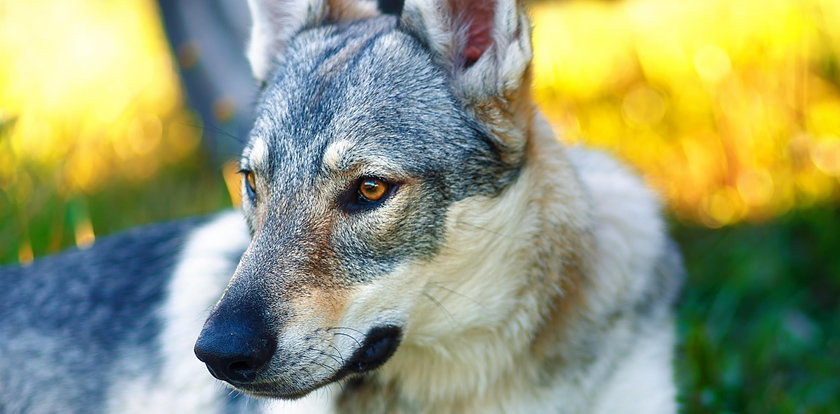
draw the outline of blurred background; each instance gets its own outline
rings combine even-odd
[[[689,276],[679,308],[678,383],[684,413],[840,413],[840,68],[840,0],[662,0],[576,1],[532,1],[535,50],[535,95],[563,141],[603,148],[636,167],[667,202],[672,231],[683,248]],[[237,152],[247,134],[254,88],[241,48],[249,23],[243,0],[69,0],[0,0],[0,264],[23,263],[71,246],[86,247],[103,235],[144,223],[217,211],[238,204]]]

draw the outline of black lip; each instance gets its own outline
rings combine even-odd
[[[364,342],[360,348],[356,350],[349,360],[345,364],[342,370],[351,373],[362,373],[374,370],[386,362],[394,353],[398,347],[402,336],[402,328],[395,326],[373,327],[367,334]]]

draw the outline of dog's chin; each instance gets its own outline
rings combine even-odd
[[[252,384],[231,384],[235,390],[254,397],[262,398],[288,400],[296,400],[304,397],[314,391],[331,383],[337,381],[333,378],[314,384],[290,384],[278,382],[271,382]]]
[[[349,375],[365,374],[378,368],[390,359],[398,348],[402,334],[402,328],[394,326],[384,326],[370,329],[361,345],[343,365],[342,367],[326,379],[319,382],[290,384],[285,382],[271,381],[242,384],[232,383],[233,387],[239,391],[255,397],[293,400],[301,398],[318,389],[329,384],[343,379]]]

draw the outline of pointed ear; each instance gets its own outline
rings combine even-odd
[[[517,0],[407,0],[402,18],[402,25],[426,43],[440,66],[450,73],[455,93],[487,125],[496,130],[496,137],[513,149],[524,144],[524,136],[520,137],[518,131],[524,134],[529,125],[533,109],[530,99],[530,65],[532,54],[529,20],[522,4]]]
[[[305,27],[314,27],[327,23],[359,20],[382,14],[398,14],[402,9],[402,0],[381,0],[377,2],[370,0],[248,0],[252,18],[251,37],[247,53],[254,74],[258,81],[264,82],[271,70],[273,64],[279,54],[281,54],[284,46],[292,36]]]

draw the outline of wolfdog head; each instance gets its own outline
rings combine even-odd
[[[464,200],[496,200],[521,177],[534,113],[529,96],[530,30],[526,15],[516,0],[408,0],[401,15],[382,14],[375,3],[365,0],[249,0],[254,22],[248,55],[262,88],[257,118],[241,160],[243,207],[253,238],[225,292],[211,314],[196,344],[196,353],[215,376],[252,395],[293,399],[348,375],[373,371],[404,347],[417,346],[470,328],[481,308],[454,307],[429,318],[430,289],[483,271],[486,252],[457,240],[456,215],[476,212],[463,208]],[[441,319],[458,318],[459,329]]]

